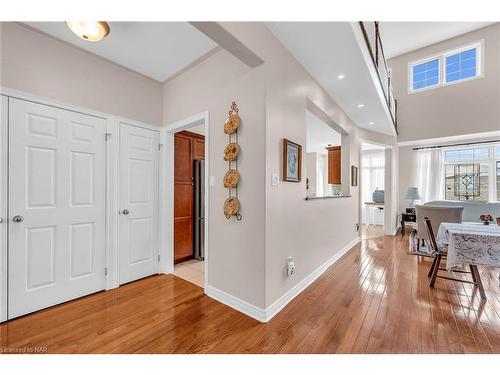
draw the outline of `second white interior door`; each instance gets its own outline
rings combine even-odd
[[[159,218],[158,214],[159,154],[159,132],[152,130],[121,123],[120,128],[119,206],[120,210],[119,219],[119,280],[121,284],[142,278],[153,274],[158,273],[159,257]]]

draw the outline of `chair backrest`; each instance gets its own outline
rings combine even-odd
[[[416,208],[417,233],[417,237],[426,240],[430,240],[428,236],[426,228],[425,228],[423,219],[426,217],[429,219],[434,229],[437,230],[442,222],[458,223],[462,223],[462,216],[464,207],[451,207],[439,206],[417,205]]]
[[[422,221],[429,239],[428,241],[430,245],[430,247],[433,252],[437,252],[438,248],[434,233],[430,219],[426,216]]]

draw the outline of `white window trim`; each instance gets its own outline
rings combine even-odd
[[[441,55],[438,54],[433,56],[422,59],[415,61],[409,63],[408,73],[409,87],[409,93],[411,93],[423,91],[437,87],[441,84],[442,80],[442,62]],[[413,90],[413,67],[419,65],[430,62],[437,59],[439,63],[438,66],[438,83],[434,85],[425,87],[420,89]]]
[[[461,82],[467,81],[481,77],[482,77],[484,69],[482,65],[484,60],[482,57],[483,45],[483,41],[480,41],[473,43],[443,54],[443,83],[447,85],[454,84]],[[447,75],[446,66],[446,58],[452,55],[476,48],[476,76],[472,77],[461,79],[451,82],[446,82],[446,73]]]
[[[496,143],[477,144],[465,146],[457,146],[443,147],[443,165],[444,181],[446,181],[446,165],[450,165],[461,164],[470,162],[471,163],[488,164],[488,203],[496,203],[500,202],[497,198],[496,179],[496,163],[500,161],[500,156],[495,153],[496,146],[500,146],[500,142]],[[482,160],[467,160],[446,162],[446,151],[470,149],[474,149],[477,148],[489,148],[489,158]],[[446,197],[446,184],[443,184],[444,197]]]
[[[444,51],[426,58],[416,60],[408,62],[408,94],[413,94],[432,89],[457,84],[481,78],[484,78],[484,39],[460,47]],[[451,82],[446,82],[446,57],[458,53],[468,50],[476,47],[476,76],[463,79],[461,79]],[[435,59],[439,59],[439,65],[438,84],[418,89],[413,90],[413,67],[417,65],[435,60]]]

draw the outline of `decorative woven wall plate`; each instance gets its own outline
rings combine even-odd
[[[227,171],[224,177],[224,187],[227,188],[234,188],[237,186],[239,179],[239,173],[238,171],[234,169],[229,169],[231,170]]]
[[[224,212],[225,216],[229,218],[230,217],[238,214],[239,208],[239,202],[237,198],[235,197],[228,197],[224,203]]]
[[[224,132],[227,134],[231,134],[235,133],[240,123],[240,119],[237,113],[233,113],[235,114],[230,115],[225,122],[224,127]]]
[[[229,144],[228,144],[225,149],[224,152],[224,160],[227,161],[232,161],[236,160],[237,157],[239,152],[239,146],[237,143],[233,142]]]

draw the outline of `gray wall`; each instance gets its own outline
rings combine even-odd
[[[17,23],[1,22],[0,57],[0,86],[53,99],[68,104],[79,106],[159,126],[162,124],[162,84],[94,55]]]
[[[354,228],[359,219],[359,187],[349,189],[352,197],[319,201],[306,201],[305,176],[300,184],[280,181],[278,188],[271,186],[271,173],[281,173],[282,141],[284,137],[306,145],[306,111],[309,100],[349,133],[350,145],[344,151],[353,165],[359,165],[359,152],[361,139],[394,146],[395,137],[375,133],[357,128],[342,110],[281,44],[262,23],[222,23],[229,32],[266,61],[252,70],[224,49],[162,85],[81,50],[15,23],[2,23],[1,84],[11,88],[73,104],[154,124],[168,124],[209,110],[210,128],[208,148],[210,175],[215,177],[215,186],[210,187],[209,238],[209,281],[210,285],[261,308],[266,308],[358,236]],[[225,219],[222,208],[228,193],[221,182],[228,166],[221,156],[229,138],[222,130],[232,100],[238,103],[242,120],[238,136],[242,151],[238,163],[241,175],[239,191],[243,221]],[[290,254],[297,260],[297,273],[292,279],[284,276],[285,260]],[[349,177],[350,167],[343,172]]]
[[[279,182],[278,186],[271,186],[271,173],[282,174],[282,139],[287,138],[305,146],[306,142],[306,114],[309,99],[333,121],[349,133],[350,145],[345,151],[353,165],[359,165],[359,147],[361,139],[387,144],[395,144],[395,137],[375,133],[357,128],[342,110],[312,78],[264,25],[259,23],[222,23],[223,27],[266,62],[251,70],[225,51],[220,51],[187,72],[167,82],[164,88],[164,122],[168,124],[207,110],[210,114],[209,174],[215,177],[215,186],[210,187],[209,238],[209,285],[262,308],[269,306],[358,236],[354,228],[359,219],[359,187],[349,189],[352,197],[326,200],[306,201],[305,177],[308,170],[303,162],[302,183]],[[239,222],[224,219],[222,206],[227,193],[221,182],[228,167],[220,154],[229,140],[222,129],[232,99],[239,104],[242,121],[239,138],[242,149],[238,165],[241,175],[239,190],[243,220]],[[290,279],[284,274],[287,256],[293,256],[297,264],[296,275]],[[344,168],[348,175],[350,168]]]
[[[477,137],[467,141],[480,141],[491,134],[480,135],[485,132],[500,131],[500,23],[493,25],[407,53],[389,60],[392,71],[394,86],[394,93],[399,102],[399,129],[398,142],[407,142],[405,146],[399,147],[399,156],[398,211],[402,212],[407,205],[404,195],[408,187],[418,185],[417,176],[417,153],[411,145],[421,140],[434,139],[429,144],[436,145],[460,143],[460,138],[456,138],[452,141],[438,138],[478,133]],[[484,40],[484,77],[411,94],[408,93],[408,63],[420,59],[442,52],[460,47],[480,40]]]
[[[399,129],[398,142],[403,142],[424,139],[500,130],[500,22],[493,25],[423,48],[402,55],[389,60],[389,64],[392,69],[395,96],[399,103]],[[408,92],[408,63],[419,59],[428,57],[437,53],[460,47],[479,40],[484,40],[484,78],[477,79],[410,94]]]

